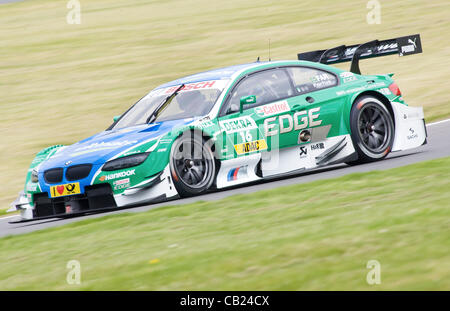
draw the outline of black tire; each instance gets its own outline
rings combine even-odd
[[[358,156],[357,161],[347,162],[348,165],[353,165],[381,160],[387,156],[392,149],[395,133],[395,129],[392,116],[384,104],[378,98],[371,96],[361,96],[354,104],[351,110],[350,117],[351,137]]]
[[[181,197],[187,197],[204,193],[213,185],[216,174],[216,164],[214,154],[210,147],[199,133],[186,132],[175,141],[172,146],[170,156],[170,169],[174,184]]]

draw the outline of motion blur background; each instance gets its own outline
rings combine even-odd
[[[367,0],[277,0],[218,1],[214,0],[81,0],[81,24],[67,24],[68,9],[66,0],[24,0],[0,5],[0,173],[0,215],[22,188],[29,164],[39,150],[53,144],[71,144],[105,129],[112,123],[112,117],[120,114],[153,88],[164,82],[186,75],[218,67],[267,59],[270,39],[272,60],[294,59],[299,52],[421,33],[423,54],[399,58],[394,56],[361,61],[362,72],[369,74],[394,73],[408,105],[424,107],[427,122],[450,117],[449,90],[450,46],[448,40],[450,32],[450,2],[446,0],[381,1],[381,24],[367,24]],[[252,245],[242,245],[242,249],[226,248],[219,252],[216,245],[227,245],[228,239],[217,239],[191,245],[199,254],[182,254],[176,259],[189,261],[190,266],[173,266],[178,275],[159,271],[166,276],[156,275],[154,286],[158,289],[175,289],[234,288],[237,283],[253,289],[272,289],[283,280],[277,270],[269,269],[270,260],[243,267],[243,272],[231,283],[224,283],[220,273],[200,283],[188,280],[181,281],[188,273],[202,275],[193,267],[209,265],[229,254],[231,259],[216,269],[222,272],[242,261],[241,254],[249,258],[262,258],[260,253],[250,251]],[[405,276],[401,281],[387,283],[390,288],[416,288],[412,272],[424,270],[425,288],[448,288],[448,263],[445,251],[445,236],[438,233],[449,224],[438,220],[449,216],[440,209],[427,224],[423,218],[416,219],[418,223],[437,230],[434,243],[425,243],[402,255],[436,253],[431,261],[421,260],[396,272]],[[106,266],[98,266],[102,260],[120,249],[117,244],[103,245],[81,238],[88,228],[67,227],[65,233],[52,236],[52,245],[40,243],[40,250],[53,248],[67,251],[75,256],[92,252],[87,248],[111,251],[90,259],[96,263],[89,268],[98,273],[99,288],[87,282],[84,289],[149,288],[127,277],[129,270],[112,281],[102,273]],[[352,263],[339,270],[332,259],[320,263],[320,270],[305,265],[298,271],[310,288],[363,288],[352,281],[343,285],[336,280],[354,280],[344,272],[347,267],[357,267],[360,263]],[[17,266],[29,278],[13,279],[15,275],[3,264],[3,288],[66,288],[45,275]],[[424,165],[398,172],[397,182],[402,185],[407,180],[418,183],[428,176],[435,176],[437,192],[444,193],[448,175],[442,175],[442,166],[449,168],[449,160],[429,166],[433,170],[422,176]],[[4,240],[3,249],[10,249],[9,261],[17,264],[36,253],[31,247],[37,243],[37,235],[27,240]],[[316,248],[326,237],[318,235],[301,249],[319,257],[325,254],[344,256],[348,250],[335,242]],[[177,229],[176,218],[208,210],[203,203],[173,211],[161,211],[154,214],[158,221],[170,220],[175,227],[170,234],[188,234]],[[125,247],[131,240],[116,240],[125,233],[116,230],[132,219],[124,216],[125,220],[115,223],[105,220],[102,224],[114,231],[97,233],[105,241],[115,241]],[[136,248],[149,247],[151,241],[130,230],[135,243],[121,262],[135,272],[146,259],[141,262],[130,262]],[[367,228],[364,224],[367,214],[362,213],[350,216],[355,222],[341,241],[345,246]],[[383,187],[379,179],[358,184],[359,177],[347,180],[349,187],[357,185],[366,192],[352,196],[373,204],[378,201],[362,199],[376,186]],[[242,218],[227,222],[237,232],[253,232],[244,239],[263,237],[260,232]],[[196,233],[199,241],[225,222],[207,226],[230,214],[223,212],[204,218],[204,231]],[[281,226],[264,251],[271,252],[282,244],[277,240],[283,230],[296,230],[297,224],[280,222]],[[350,206],[349,197],[333,202],[327,202],[329,209],[315,212],[307,217],[328,217],[335,212],[334,203]],[[276,197],[257,195],[246,201],[249,207],[265,209],[257,199],[264,199],[265,204],[277,207]],[[154,246],[169,235],[161,228],[142,227],[143,232],[161,232],[159,241],[155,234]],[[360,245],[377,241],[371,237],[354,247],[350,257],[368,252]],[[294,207],[298,206],[298,201],[290,201],[298,191],[293,188],[282,195]],[[407,184],[395,197],[421,192]],[[284,258],[297,252],[299,248],[289,245],[278,255]],[[339,272],[328,279],[329,283],[321,283],[317,277],[334,270]],[[315,233],[340,226],[342,222],[312,228]],[[253,274],[276,273],[270,279],[247,278]],[[400,267],[403,259],[387,248],[384,253],[395,259]],[[268,231],[273,225],[263,224],[270,216],[253,220]],[[297,263],[298,257],[287,260],[285,276],[293,276],[288,263]],[[58,255],[44,251],[38,254],[50,262]],[[198,231],[202,218],[197,215],[191,227]],[[340,188],[335,184],[315,188],[326,191]],[[297,288],[297,278],[290,283],[284,283],[285,289]],[[133,230],[149,221],[149,215],[139,220]],[[414,244],[415,235],[407,243],[397,245],[397,249]],[[395,244],[395,235],[383,241],[387,246]],[[64,276],[64,259],[57,265],[60,274]],[[312,232],[304,232],[295,238],[308,239]],[[78,241],[61,240],[62,236],[80,237]],[[383,195],[388,189],[380,188],[371,195]],[[238,200],[227,202],[226,206],[239,206]],[[116,262],[108,262],[117,271],[121,269]],[[241,215],[255,216],[251,209]],[[314,188],[304,192],[315,196]],[[350,68],[348,62],[337,67]],[[389,210],[389,202],[385,202],[385,212]],[[86,247],[81,251],[77,247],[83,243]],[[40,266],[38,261],[26,266]],[[318,198],[305,203],[319,202]],[[99,230],[97,225],[88,230]],[[343,213],[340,220],[348,219]],[[425,236],[418,231],[416,237]],[[285,221],[296,220],[290,216]],[[341,193],[351,192],[343,188]]]

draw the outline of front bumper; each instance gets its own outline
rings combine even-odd
[[[86,187],[84,194],[57,198],[49,198],[47,193],[34,194],[34,199],[35,205],[33,211],[33,218],[50,217],[48,216],[55,217],[63,216],[68,214],[83,213],[99,210],[115,208],[117,207],[114,199],[112,190],[110,185],[105,183]]]
[[[21,192],[18,198],[11,204],[11,208],[7,211],[20,211],[21,216],[21,220],[10,223],[14,223],[54,218],[65,218],[88,213],[98,212],[111,210],[117,208],[110,185],[108,184],[100,184],[87,187],[84,194],[72,196],[55,198],[49,198],[47,192],[34,194],[34,207],[30,204],[25,194]]]
[[[34,206],[31,205],[25,193],[21,192],[19,196],[11,205],[10,211],[20,211],[22,220],[11,223],[32,221],[53,218],[66,218],[84,214],[102,212],[149,203],[159,202],[177,197],[178,194],[171,179],[168,165],[163,171],[153,177],[148,179],[140,184],[127,189],[121,194],[114,195],[110,183],[102,183],[85,187],[84,194],[54,198],[49,198],[47,192],[37,193],[33,195]]]

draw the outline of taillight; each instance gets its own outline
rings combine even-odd
[[[400,90],[397,84],[395,82],[393,83],[389,86],[389,90],[395,95],[397,96],[401,96],[402,95]]]

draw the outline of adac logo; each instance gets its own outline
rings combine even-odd
[[[267,144],[265,140],[264,139],[260,139],[260,140],[253,141],[240,144],[234,145],[236,152],[238,155],[262,150],[266,150],[267,148]]]

